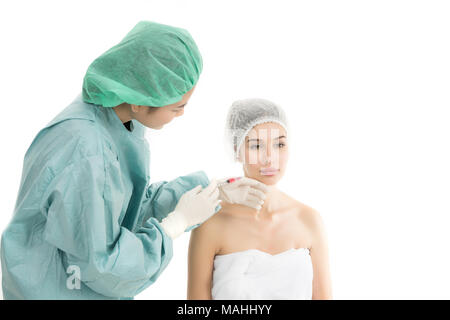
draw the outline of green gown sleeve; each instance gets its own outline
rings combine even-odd
[[[169,182],[165,181],[153,183],[148,187],[146,200],[143,203],[142,208],[143,220],[145,221],[151,217],[155,218],[160,222],[171,212],[174,210],[181,196],[186,192],[192,189],[198,185],[202,185],[202,187],[208,186],[209,180],[206,174],[202,171],[198,171],[184,176],[181,176]]]
[[[172,256],[172,241],[162,230],[156,218],[150,216],[133,231],[121,226],[119,222],[124,213],[125,194],[120,178],[120,169],[117,164],[107,164],[102,156],[93,154],[66,166],[61,172],[57,173],[44,194],[46,205],[44,212],[47,216],[44,232],[44,240],[57,247],[65,268],[71,266],[79,268],[82,284],[103,295],[113,297],[133,297],[154,282],[167,265]],[[151,198],[163,207],[162,194],[170,193],[169,188],[159,190],[160,196],[155,195]]]

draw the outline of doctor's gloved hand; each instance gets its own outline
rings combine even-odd
[[[173,212],[169,213],[167,217],[162,220],[161,225],[167,235],[173,239],[174,239],[183,233],[187,228],[203,222],[213,215],[218,204],[220,203],[219,198],[219,192],[216,180],[213,179],[209,185],[203,190],[201,184],[183,194],[179,200]]]
[[[236,204],[241,204],[255,209],[260,210],[264,201],[266,197],[265,195],[268,191],[268,187],[264,184],[254,179],[249,178],[245,177],[238,177],[240,178],[222,179],[218,181],[219,189],[219,199],[229,203]]]

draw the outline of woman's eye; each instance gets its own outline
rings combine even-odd
[[[254,150],[259,149],[260,145],[254,145],[250,146],[250,149]]]
[[[277,144],[279,148],[282,148],[286,145],[284,143],[281,143]]]

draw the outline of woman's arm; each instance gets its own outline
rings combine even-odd
[[[196,229],[192,230],[190,239],[188,257],[188,274],[187,299],[192,300],[212,300],[211,292],[214,258],[216,252],[218,240],[217,237],[218,234],[216,216],[213,216]],[[220,213],[219,211],[216,215]]]
[[[311,240],[312,238],[310,253],[313,266],[313,289],[312,300],[332,300],[332,295],[331,280],[329,264],[329,257],[326,233],[324,223],[320,215],[316,210],[312,210],[311,215],[309,215],[309,220],[311,228]]]

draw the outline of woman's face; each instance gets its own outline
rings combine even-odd
[[[283,126],[272,122],[258,124],[250,131],[240,149],[239,161],[243,162],[243,167],[245,176],[259,181],[267,185],[275,185],[281,178],[284,174],[288,158],[288,154],[287,133]]]
[[[173,104],[160,107],[140,106],[135,105],[131,105],[131,109],[133,116],[133,118],[140,122],[143,125],[149,128],[156,129],[160,129],[166,124],[172,121],[176,117],[178,117],[184,114],[184,108],[191,96],[195,87],[195,85],[191,90],[186,93],[181,100]]]

